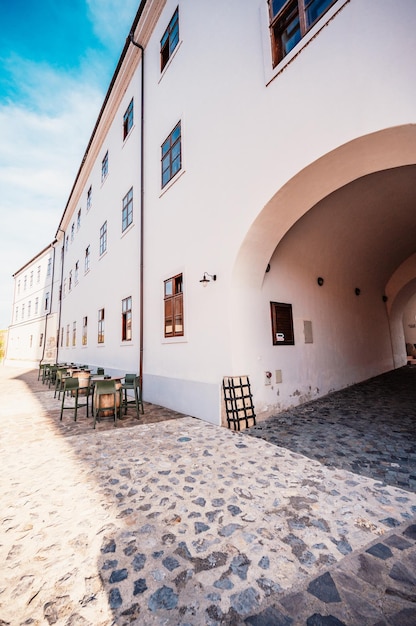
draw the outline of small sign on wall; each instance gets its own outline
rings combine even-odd
[[[304,331],[305,343],[313,343],[312,321],[305,321],[304,319]]]
[[[279,342],[284,342],[285,340],[285,338],[284,333],[276,333],[276,341]]]

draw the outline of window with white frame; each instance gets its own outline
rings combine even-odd
[[[122,232],[124,232],[127,228],[133,221],[133,188],[131,188],[122,201]]]
[[[32,304],[30,300],[28,303],[28,306],[27,315],[29,319],[31,316],[31,308]]]
[[[41,275],[41,268],[40,264],[37,268],[37,283],[40,283]]]
[[[39,303],[39,299],[37,296],[35,299],[34,312],[35,315],[39,314],[38,313]]]
[[[68,290],[71,291],[72,287],[72,270],[69,271],[68,284]]]
[[[161,166],[162,188],[176,175],[181,168],[181,122],[179,122],[163,143],[161,147]]]
[[[25,309],[25,304],[22,304],[21,313],[21,317],[22,321],[24,319]]]
[[[89,271],[90,267],[90,259],[91,257],[90,246],[89,244],[85,250],[84,265],[84,272],[86,273]]]
[[[33,285],[33,269],[30,273],[30,277],[29,286],[32,287]]]
[[[79,261],[76,261],[75,266],[75,275],[74,273],[75,284],[77,284],[79,280]]]
[[[66,329],[66,347],[69,347],[70,333],[70,326],[71,325],[67,324]]]
[[[72,346],[75,347],[76,345],[76,321],[73,322],[72,339]]]
[[[160,44],[160,48],[161,70],[162,71],[168,62],[172,55],[175,49],[179,42],[179,11],[177,7],[162,38]]]
[[[50,257],[48,258],[47,271],[47,276],[49,277],[51,275],[52,265],[52,258]]]
[[[87,211],[90,210],[90,209],[92,205],[92,186],[90,186],[87,192],[87,198],[86,205]]]
[[[47,311],[49,308],[50,294],[48,291],[45,296],[45,310]]]
[[[101,174],[101,181],[103,182],[107,176],[108,174],[108,163],[109,159],[108,155],[108,151],[107,151],[102,161]]]
[[[130,102],[128,107],[123,117],[123,140],[126,139],[126,138],[133,126],[134,118],[134,109],[133,98]]]
[[[75,233],[75,223],[72,223],[71,228],[71,242],[73,242]]]
[[[273,68],[289,53],[336,0],[268,0],[270,17],[270,28],[272,48]]]
[[[99,250],[100,257],[107,249],[107,222],[106,220],[100,229]]]
[[[82,213],[81,208],[80,208],[77,215],[77,230],[79,230],[81,226],[81,215]]]

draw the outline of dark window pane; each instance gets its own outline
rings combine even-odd
[[[276,16],[283,7],[286,4],[287,0],[272,0],[271,4],[272,8],[272,15],[273,17]]]
[[[334,0],[313,0],[305,3],[307,22],[307,27],[309,28],[326,10],[332,3],[333,5]]]

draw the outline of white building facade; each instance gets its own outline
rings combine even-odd
[[[223,420],[221,383],[225,375],[249,375],[257,414],[270,414],[406,364],[404,317],[416,292],[416,211],[415,41],[416,5],[412,0],[287,0],[231,0],[215,2],[142,0],[56,233],[55,276],[61,277],[52,302],[58,339],[53,360],[100,366],[113,373],[140,372],[144,399],[217,424]],[[8,358],[18,358],[9,346]]]
[[[56,249],[54,243],[44,249],[13,275],[14,281],[14,296],[12,316],[12,323],[9,329],[6,350],[9,363],[34,365],[42,361],[53,361],[55,357],[57,324],[57,318],[52,306],[52,302],[54,295],[54,289],[59,288],[59,279],[54,274]]]

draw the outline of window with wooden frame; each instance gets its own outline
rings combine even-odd
[[[87,345],[88,325],[88,317],[86,316],[84,317],[83,317],[82,336],[82,345],[85,346]]]
[[[172,179],[181,168],[181,122],[179,122],[163,143],[161,147],[161,166],[162,188]]]
[[[134,111],[133,98],[130,102],[128,107],[123,117],[123,140],[126,139],[126,138],[133,126],[134,116]]]
[[[164,282],[164,337],[175,337],[184,335],[183,295],[183,278],[182,273],[169,279]]]
[[[292,305],[283,303],[270,302],[272,334],[273,345],[294,345],[293,317],[292,316]]]
[[[104,323],[105,321],[104,308],[98,311],[98,343],[104,343]]]
[[[330,7],[337,0],[268,0],[270,17],[270,27],[272,46],[273,68],[286,56]]]
[[[163,36],[160,43],[161,70],[162,72],[173,53],[179,41],[179,14],[178,7],[175,11]]]
[[[74,320],[73,324],[72,335],[72,346],[75,347],[76,345],[76,323]]]
[[[132,299],[133,298],[129,297],[122,300],[122,341],[131,341],[132,337]]]

